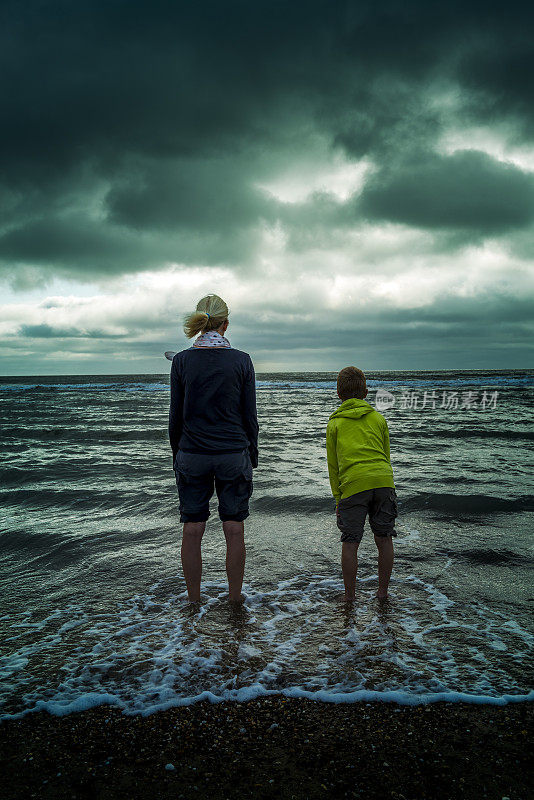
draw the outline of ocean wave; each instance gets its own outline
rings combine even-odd
[[[440,493],[421,493],[405,495],[397,490],[400,511],[426,510],[450,513],[458,517],[464,514],[478,514],[509,513],[527,511],[534,511],[534,497],[528,495],[511,498],[503,498],[494,496]],[[299,495],[266,495],[253,497],[252,506],[255,511],[265,514],[331,514],[334,503],[333,498]]]
[[[393,377],[367,378],[367,385],[371,390],[380,388],[393,389],[428,387],[434,389],[460,387],[496,388],[526,388],[534,386],[534,375],[511,375],[489,374],[451,377],[432,372],[432,376],[402,375],[397,374]],[[129,381],[122,380],[104,381],[42,383],[36,382],[4,383],[0,382],[0,392],[64,392],[81,391],[104,392],[112,391],[121,392],[152,392],[169,391],[169,382],[164,380],[155,380],[147,378],[147,380]],[[297,376],[291,374],[286,378],[282,376],[275,378],[257,377],[256,386],[259,391],[274,389],[278,390],[307,391],[313,389],[332,392],[336,390],[336,379],[332,377],[321,379],[315,374],[309,378],[303,373]]]
[[[403,511],[424,510],[436,511],[449,513],[457,517],[466,514],[476,514],[517,513],[525,511],[534,511],[534,497],[530,495],[524,495],[516,497],[499,497],[491,495],[439,493],[421,493],[409,496],[399,495],[399,506]]]
[[[165,443],[165,450],[169,449],[167,428],[163,420],[159,426],[149,425],[145,428],[123,427],[114,429],[112,422],[108,427],[91,426],[90,430],[86,425],[79,425],[75,427],[71,427],[66,423],[60,426],[51,424],[49,420],[36,426],[35,421],[25,426],[2,426],[2,437],[5,443],[10,440],[16,441],[29,440],[37,442],[81,442],[86,444],[123,442],[134,441],[152,442],[160,441]]]
[[[336,390],[336,381],[328,380],[323,381],[311,380],[267,380],[257,379],[256,386],[258,390],[272,389],[283,390],[291,389],[292,390],[300,390],[319,389]]]
[[[477,565],[489,565],[493,564],[501,566],[505,565],[510,567],[519,566],[531,566],[534,560],[532,557],[526,556],[506,549],[484,548],[479,548],[462,550],[448,549],[440,552],[447,557]]]
[[[1,492],[0,497],[5,506],[45,508],[59,507],[77,509],[114,509],[118,513],[146,513],[159,510],[173,502],[175,489],[172,474],[170,479],[162,488],[146,489],[140,488],[133,490],[118,487],[105,490],[98,488],[53,488],[49,486],[30,488],[11,488]],[[491,495],[439,493],[425,492],[405,495],[397,489],[399,512],[426,511],[447,513],[453,516],[516,513],[534,510],[534,497],[530,495],[511,497],[500,497]],[[292,494],[255,494],[251,497],[251,512],[270,516],[332,514],[334,506],[333,497]]]
[[[367,378],[366,384],[370,390],[382,388],[391,389],[414,388],[430,388],[438,390],[443,387],[451,388],[460,387],[494,388],[496,387],[511,388],[515,387],[522,388],[534,386],[534,376],[513,377],[503,376],[480,376],[461,378],[443,378],[438,375],[432,378],[402,377],[391,379],[385,378],[381,379]],[[303,390],[316,389],[335,391],[337,386],[336,380],[327,380],[323,381],[302,379],[296,380],[259,380],[257,382],[257,389]]]
[[[383,386],[385,387],[396,386],[400,387],[405,386],[409,387],[412,386],[430,387],[438,389],[441,387],[468,387],[470,386],[484,388],[500,387],[530,387],[534,386],[534,376],[513,377],[505,376],[496,376],[492,375],[461,378],[453,378],[445,379],[439,376],[432,378],[427,378],[423,379],[415,378],[388,380],[371,380],[366,382],[368,386],[379,388]]]
[[[129,427],[120,424],[118,420],[111,419],[107,427],[92,425],[89,430],[87,425],[69,425],[69,420],[65,420],[60,427],[42,413],[39,424],[34,420],[26,426],[2,425],[2,438],[4,442],[20,442],[31,441],[37,443],[58,442],[58,443],[77,442],[94,444],[122,442],[162,442],[168,450],[168,435],[166,421],[162,418],[157,425],[149,424],[144,427],[139,426],[138,421]],[[421,439],[432,440],[432,447],[439,446],[433,440],[438,440],[442,443],[448,440],[480,439],[503,442],[529,442],[534,440],[534,431],[525,427],[525,430],[501,430],[486,427],[470,428],[459,425],[455,428],[446,427],[407,429],[400,426],[392,432],[396,442],[419,448]],[[323,444],[324,432],[323,426],[312,430],[290,430],[284,433],[284,441],[280,437],[280,431],[269,427],[261,431],[261,448],[268,453],[272,453],[272,448],[275,444],[278,452],[292,458],[291,449],[286,445],[290,441],[292,448],[296,445],[312,442],[318,444]]]
[[[0,493],[0,499],[4,507],[14,507],[44,509],[54,509],[91,510],[96,513],[106,510],[113,510],[116,517],[162,511],[162,508],[170,508],[174,499],[175,489],[172,478],[164,488],[150,491],[141,489],[127,490],[117,488],[108,490],[93,488],[52,488],[48,486],[40,488],[15,488]]]
[[[534,441],[534,431],[530,428],[522,430],[509,430],[511,429],[500,430],[483,426],[475,428],[464,427],[462,424],[455,427],[429,427],[426,429],[417,428],[417,439],[440,439],[444,440],[451,439],[486,439],[508,441]],[[414,430],[404,430],[400,428],[394,432],[396,441],[414,441]]]
[[[253,495],[251,502],[251,508],[253,511],[268,515],[295,514],[313,514],[332,513],[334,502],[333,498],[296,495],[266,495]]]
[[[169,391],[169,384],[157,382],[140,382],[136,383],[126,382],[121,382],[101,383],[97,382],[95,383],[78,383],[66,384],[62,383],[52,384],[4,384],[0,383],[0,392],[5,391],[30,391],[34,392],[59,391],[127,391],[135,392],[138,391],[159,391],[164,390]]]

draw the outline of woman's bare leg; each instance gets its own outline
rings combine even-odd
[[[185,522],[183,528],[183,534],[181,550],[181,557],[183,570],[187,587],[189,600],[192,602],[200,602],[200,589],[202,570],[201,543],[205,528],[206,522]]]
[[[229,600],[236,602],[242,602],[243,598],[241,593],[243,581],[246,552],[244,538],[244,522],[232,521],[225,521],[223,524],[223,530],[225,535],[227,548],[226,559],[226,569],[228,578],[229,590]]]

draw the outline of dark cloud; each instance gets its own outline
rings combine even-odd
[[[84,217],[73,215],[68,215],[62,218],[52,216],[29,221],[19,227],[13,228],[0,237],[0,255],[13,262],[46,263],[58,266],[74,262],[78,263],[82,268],[91,266],[91,272],[98,273],[100,263],[104,271],[122,271],[124,267],[124,258],[132,259],[136,249],[135,244],[128,241],[127,237],[104,227]],[[116,269],[112,270],[115,263]]]
[[[391,81],[371,82],[369,86],[360,85],[353,89],[347,101],[341,101],[338,107],[330,111],[335,122],[331,127],[334,146],[340,146],[349,156],[357,159],[370,154],[379,164],[404,157],[405,152],[417,153],[422,147],[425,151],[440,133],[440,111],[429,107],[425,97],[421,96],[422,86],[409,81],[403,81],[392,77]]]
[[[137,170],[133,167],[125,181],[111,189],[106,198],[109,219],[113,222],[140,229],[196,230],[209,233],[237,227],[248,227],[263,217],[272,219],[276,204],[269,200],[265,193],[245,183],[237,161],[182,159],[171,164],[156,162]]]
[[[173,211],[166,208],[164,218],[155,223],[153,210],[145,204],[146,197],[132,196],[128,201],[126,191],[117,204],[122,224],[108,224],[80,214],[68,214],[60,216],[45,216],[10,229],[0,237],[0,258],[12,272],[13,281],[25,288],[47,275],[47,269],[58,275],[92,279],[155,268],[166,262],[201,262],[205,260],[212,265],[229,263],[239,264],[253,251],[256,244],[256,232],[248,226],[235,224],[230,231],[214,226],[203,232],[202,240],[198,235],[199,221],[195,226],[176,223],[176,229],[168,231],[167,236],[160,236],[159,231],[166,227],[165,218],[170,219]],[[143,216],[143,207],[147,212],[148,219]]]
[[[424,347],[426,341],[431,351],[441,337],[449,341],[462,341],[466,344],[481,344],[486,340],[497,318],[504,333],[504,337],[526,347],[532,334],[532,312],[530,300],[507,295],[503,289],[502,294],[486,291],[471,297],[443,296],[419,308],[393,308],[384,305],[382,310],[375,305],[362,308],[349,300],[345,308],[337,313],[333,321],[326,312],[317,311],[313,316],[316,342],[323,348],[339,348],[340,336],[346,341],[365,342],[354,346],[359,348],[377,344],[393,347],[403,343],[413,347],[417,341]],[[305,348],[310,345],[309,327],[304,324],[297,328],[291,316],[277,318],[275,331],[270,320],[258,321],[256,317],[245,314],[239,315],[239,332],[245,330],[249,347],[262,347],[262,342],[268,339],[269,345],[276,349],[281,348],[290,340],[293,348]]]
[[[124,338],[124,334],[114,334],[101,330],[80,330],[72,327],[66,328],[56,327],[46,324],[28,325],[26,324],[19,327],[18,335],[26,338],[49,339],[79,338],[88,339],[115,338]]]
[[[528,225],[534,218],[534,175],[525,173],[512,165],[499,162],[482,153],[468,150],[448,156],[426,153],[419,159],[411,161],[394,170],[386,167],[367,182],[358,205],[364,215],[376,219],[386,219],[418,227],[466,229],[489,234],[501,233],[509,229]]]
[[[99,274],[135,271],[171,260],[205,264],[246,263],[258,244],[254,230],[263,220],[302,230],[307,225],[351,225],[355,208],[328,207],[320,196],[300,210],[272,202],[255,188],[257,182],[316,147],[318,135],[351,158],[372,157],[380,173],[366,190],[363,207],[369,215],[424,226],[469,228],[494,234],[525,224],[531,213],[530,183],[516,171],[473,154],[446,159],[432,152],[443,123],[443,112],[429,102],[433,89],[454,89],[465,120],[509,121],[517,140],[532,133],[532,50],[527,38],[532,24],[531,4],[396,2],[249,2],[201,3],[41,0],[20,1],[3,2],[0,12],[0,64],[4,86],[0,125],[0,236],[0,258],[9,272],[19,263],[85,278]],[[462,195],[459,184],[464,166],[472,183]],[[430,189],[433,180],[447,196],[437,200]],[[405,209],[399,208],[399,196],[406,189],[410,197]],[[406,165],[415,161],[420,187]]]
[[[527,13],[529,18],[523,20],[511,13],[505,30],[498,31],[488,40],[476,43],[472,51],[464,55],[460,62],[457,74],[459,80],[467,91],[464,111],[467,119],[493,122],[509,119],[514,121],[517,140],[530,139],[534,136],[534,107],[532,103],[534,88],[534,49],[532,45],[532,13],[530,8]],[[525,27],[521,28],[521,21],[525,22]]]

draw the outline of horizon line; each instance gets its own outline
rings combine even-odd
[[[149,373],[137,372],[129,372],[99,373],[37,373],[15,374],[0,374],[0,379],[11,378],[37,378],[94,377],[139,376],[161,377],[170,374],[166,372]],[[432,373],[446,372],[465,373],[480,372],[484,373],[530,371],[534,371],[534,367],[517,367],[513,368],[493,368],[489,369],[479,368],[457,368],[423,369],[414,368],[408,369],[379,369],[366,371],[366,376],[379,372],[392,372],[396,373],[409,372]],[[322,374],[326,375],[337,374],[338,370],[273,370],[265,372],[256,371],[256,377],[260,375],[285,374],[290,375],[298,374],[302,375],[309,374]]]

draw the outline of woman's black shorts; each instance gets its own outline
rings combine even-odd
[[[206,521],[210,515],[209,504],[215,487],[219,503],[218,508],[219,516],[222,521],[242,521],[249,516],[249,499],[252,493],[252,466],[248,448],[240,452],[217,454],[193,453],[178,451],[174,465],[179,498],[180,522],[197,522]]]

